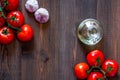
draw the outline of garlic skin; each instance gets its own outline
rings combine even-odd
[[[46,23],[49,19],[49,13],[47,9],[43,8],[39,8],[34,14],[36,21],[38,21],[40,23]]]
[[[36,11],[39,7],[38,2],[37,0],[27,0],[25,4],[25,7],[27,11],[32,13]]]

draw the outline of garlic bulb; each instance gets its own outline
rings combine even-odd
[[[49,11],[48,13],[47,9],[43,8],[39,8],[34,14],[36,21],[38,21],[40,23],[46,23],[49,19]]]
[[[26,10],[32,13],[36,11],[39,7],[38,2],[37,0],[27,0],[25,4],[25,6]]]

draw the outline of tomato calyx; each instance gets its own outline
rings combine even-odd
[[[21,32],[21,29],[16,27],[14,27],[11,25],[9,23],[6,16],[5,15],[3,11],[3,9],[0,5],[0,11],[2,15],[0,17],[3,17],[7,22],[7,27],[9,27],[10,28],[18,31]],[[10,18],[14,21],[17,21],[16,16],[12,16],[12,18]]]
[[[16,17],[16,14],[14,15],[10,18],[8,18],[14,22],[17,22],[18,24],[18,21]]]
[[[3,3],[3,8],[9,4],[7,0],[4,0]]]
[[[112,71],[114,69],[109,65],[108,65],[106,73]]]
[[[100,58],[99,56],[96,60],[98,65],[99,67],[101,62]]]
[[[7,28],[1,32],[6,35],[10,32],[6,31],[9,29]]]
[[[14,21],[17,21],[16,16],[12,16],[10,19]]]

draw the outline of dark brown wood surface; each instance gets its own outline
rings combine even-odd
[[[23,43],[15,39],[14,42],[8,45],[0,45],[0,80],[77,80],[75,76],[74,75],[73,68],[76,63],[82,62],[86,62],[85,58],[87,53],[92,50],[95,49],[99,49],[103,51],[107,59],[108,58],[114,59],[120,63],[120,0],[38,0],[39,2],[40,7],[45,7],[43,8],[49,9],[48,10],[50,14],[50,19],[48,23],[44,24],[40,24],[35,21],[34,16],[33,14],[29,13],[25,10],[24,5],[26,0],[20,0],[19,3],[19,8],[23,13],[25,17],[25,23],[29,24],[33,27],[34,31],[34,37],[32,41],[25,43]],[[101,42],[97,45],[92,47],[86,46],[79,41],[76,34],[76,30],[80,22],[87,18],[93,18],[98,20],[102,23],[104,31],[104,37]],[[109,78],[108,80],[120,80],[120,69],[119,72],[117,76],[113,78]]]

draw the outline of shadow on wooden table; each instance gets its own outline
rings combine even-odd
[[[81,42],[80,43],[81,47],[82,45],[82,49],[86,56],[90,51],[98,49],[99,50],[103,50],[104,38],[102,38],[102,40],[97,44],[92,46],[86,45]]]

